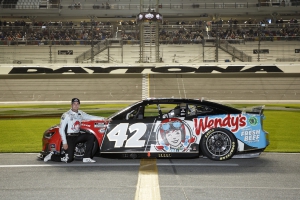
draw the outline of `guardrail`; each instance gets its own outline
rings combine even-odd
[[[236,58],[243,62],[252,62],[252,56],[247,55],[247,54],[240,50],[235,47],[229,43],[232,40],[220,40],[220,44],[219,47],[226,52],[233,56],[233,58]],[[238,40],[239,42],[241,41],[239,40]]]
[[[295,0],[297,1],[281,3],[283,2],[238,2],[226,3],[222,2],[202,3],[162,3],[158,5],[159,9],[200,9],[244,9],[260,7],[283,6],[281,7],[292,6],[300,6],[300,0]],[[145,11],[152,11],[149,9],[149,5],[141,5],[137,3],[119,4],[102,4],[97,2],[93,4],[87,3],[81,3],[80,5],[76,4],[67,4],[63,3],[57,4],[52,4],[50,3],[46,5],[36,5],[4,4],[0,5],[0,9],[60,9],[58,10],[65,9],[74,9],[72,10],[84,9],[88,10],[89,9],[116,10],[134,10],[142,8]]]
[[[31,45],[35,46],[46,45],[82,45],[91,46],[92,42],[93,41],[95,45],[100,42],[102,42],[106,40],[107,39],[101,40],[85,40],[81,39],[75,40],[37,40],[23,39],[21,38],[17,40],[0,40],[0,46],[23,45]],[[242,39],[225,39],[225,41],[230,41],[230,43],[241,43],[245,44],[245,42],[259,41],[272,41],[276,43],[276,41],[295,41],[299,42],[300,40],[300,36],[262,36],[260,37],[260,38],[257,36],[253,37],[246,37]],[[202,46],[202,40],[192,39],[183,39],[171,38],[168,40],[159,40],[160,45],[169,44],[201,44]],[[130,40],[122,40],[122,44],[127,45],[125,44],[132,45],[139,45],[141,41],[134,39]],[[210,40],[214,40],[217,38],[211,37]]]
[[[245,22],[246,23],[240,24],[224,23],[220,24],[214,23],[216,24],[211,24],[212,29],[223,28],[258,28],[270,28],[268,29],[275,28],[300,28],[300,24],[298,23],[279,23],[263,24],[259,23],[253,24],[249,24]]]
[[[107,49],[109,45],[109,41],[108,40],[105,40],[98,42],[95,46],[91,47],[92,48],[84,52],[75,58],[75,63],[80,63],[84,61],[85,60],[87,60],[96,55],[100,53],[106,49]]]
[[[244,9],[261,7],[282,6],[282,7],[289,6],[299,6],[300,4],[300,0],[299,1],[299,3],[295,2],[291,3],[272,2],[271,3],[267,2],[260,3],[252,2],[238,2],[226,3],[222,2],[202,3],[162,3],[158,5],[159,10],[168,9],[234,9]],[[137,3],[123,4],[113,4],[115,3],[108,4],[94,3],[96,4],[82,3],[81,3],[80,7],[79,5],[71,4],[67,4],[61,3],[60,5],[60,9],[66,9],[64,8],[77,10],[80,9],[89,9],[112,10],[130,10],[141,9],[145,11],[153,11],[153,9],[149,9],[149,5],[141,5]]]

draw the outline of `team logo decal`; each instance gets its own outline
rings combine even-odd
[[[256,117],[253,116],[249,118],[248,121],[252,126],[254,126],[258,124],[258,121]]]
[[[75,121],[74,124],[73,124],[71,129],[74,131],[79,131],[80,129],[80,122],[79,121]]]

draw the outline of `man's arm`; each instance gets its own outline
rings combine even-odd
[[[90,115],[82,111],[81,112],[83,120],[94,120],[92,119],[97,120],[103,120],[106,118],[97,116]]]
[[[59,132],[60,135],[62,140],[63,145],[67,144],[66,136],[65,131],[66,127],[68,124],[69,117],[66,113],[62,115],[60,123]]]

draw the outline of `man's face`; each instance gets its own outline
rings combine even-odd
[[[171,147],[178,147],[180,145],[181,139],[181,131],[179,130],[172,130],[167,133],[166,134],[166,138],[169,143]]]
[[[72,111],[77,112],[78,112],[78,108],[79,110],[80,104],[78,102],[74,102],[70,105],[72,106]]]

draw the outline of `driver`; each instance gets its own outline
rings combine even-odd
[[[83,157],[83,162],[97,162],[91,158],[91,154],[93,145],[95,138],[93,134],[83,133],[85,134],[80,134],[80,129],[81,121],[84,120],[98,119],[101,120],[105,119],[104,117],[100,117],[89,115],[79,109],[80,105],[80,100],[77,98],[73,98],[71,101],[71,109],[62,115],[59,129],[64,151],[65,149],[65,156],[61,155],[53,154],[55,153],[51,151],[44,159],[44,163],[50,160],[60,162],[72,162],[74,159],[74,153],[75,145],[78,143],[86,142],[86,148],[85,153]]]
[[[178,105],[173,109],[171,110],[167,113],[163,115],[164,120],[166,118],[181,117],[185,117],[186,115],[186,104],[184,103],[182,103]]]

